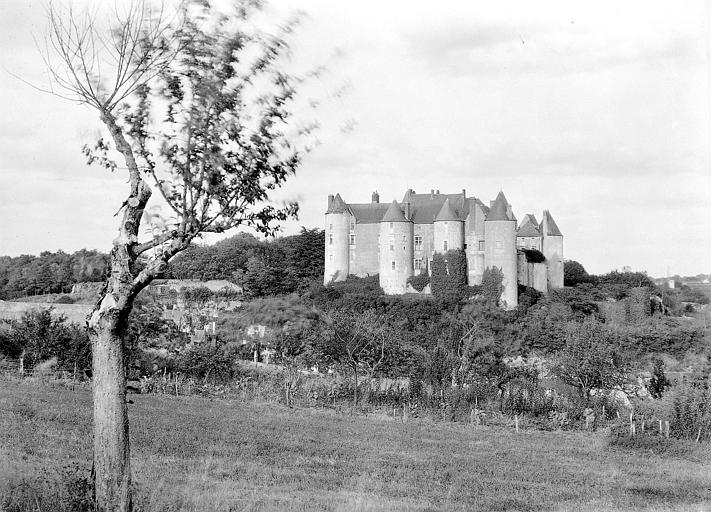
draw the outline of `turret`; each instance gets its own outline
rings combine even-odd
[[[456,212],[447,198],[439,212],[435,217],[433,222],[434,238],[434,252],[445,253],[450,250],[459,249],[463,249],[464,245],[464,223]]]
[[[548,289],[562,288],[564,286],[563,251],[563,236],[550,213],[548,210],[544,210],[541,224],[542,246],[542,252],[546,259],[548,279]]]
[[[324,285],[332,282],[345,280],[349,273],[349,240],[351,216],[349,212],[348,207],[339,194],[328,196],[328,207],[325,216],[325,249],[324,272]]]
[[[503,274],[503,291],[501,297],[502,304],[509,309],[517,306],[518,287],[516,239],[516,220],[502,191],[492,204],[484,223],[485,253],[485,268],[498,268]]]
[[[413,275],[413,260],[414,256],[413,247],[413,223],[411,219],[407,218],[396,201],[393,201],[384,215],[380,223],[379,246],[380,259],[379,264],[379,279],[381,287],[386,294],[404,294],[407,286],[407,279]]]

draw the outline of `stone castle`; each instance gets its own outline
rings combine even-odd
[[[550,289],[563,287],[563,236],[549,212],[544,209],[540,225],[533,214],[526,214],[518,226],[510,205],[501,191],[488,207],[476,197],[467,197],[465,190],[454,194],[440,194],[439,190],[423,194],[408,189],[401,202],[380,203],[378,193],[374,192],[370,203],[346,203],[339,194],[329,196],[326,214],[324,283],[345,280],[348,275],[363,276],[378,274],[381,287],[386,294],[401,294],[414,290],[407,283],[408,278],[429,271],[433,254],[460,248],[466,255],[469,285],[481,284],[484,269],[496,267],[503,272],[502,304],[510,309],[518,305],[518,282],[545,293]]]

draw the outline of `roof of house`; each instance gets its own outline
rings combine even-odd
[[[517,232],[517,237],[540,237],[541,235],[538,222],[536,220],[534,214],[526,214],[522,220]]]
[[[328,208],[326,212],[327,214],[334,213],[343,213],[347,210],[347,206],[341,197],[340,194],[336,194],[332,201],[329,202]]]
[[[378,223],[383,221],[392,222],[396,221],[400,222],[410,220],[416,224],[430,224],[437,220],[454,220],[465,221],[471,212],[476,211],[475,206],[479,206],[485,217],[489,214],[489,208],[479,199],[475,197],[466,197],[465,193],[449,194],[432,193],[418,194],[409,189],[405,194],[402,202],[384,203],[360,203],[346,204],[338,193],[329,203],[329,207],[326,213],[341,213],[347,210],[352,214],[358,224]],[[409,203],[409,219],[404,214],[406,203]],[[392,210],[394,204],[399,212]],[[389,220],[393,217],[398,220]]]
[[[487,221],[515,221],[515,218],[509,212],[509,204],[501,190],[495,200],[486,218]]]
[[[460,221],[462,220],[458,214],[455,211],[450,202],[448,197],[444,202],[441,208],[436,216],[435,215],[434,221]]]
[[[394,199],[392,203],[391,203],[381,221],[384,222],[409,222],[409,220],[405,218],[404,214],[397,202]]]
[[[543,235],[554,236],[563,236],[552,216],[548,210],[543,210],[543,216],[542,225],[546,231]]]

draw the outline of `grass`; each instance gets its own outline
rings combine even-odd
[[[318,510],[566,510],[585,511],[611,510],[690,511],[711,510],[711,461],[705,448],[671,457],[610,444],[605,433],[523,431],[518,434],[505,427],[480,427],[415,420],[404,424],[385,416],[353,416],[320,409],[289,409],[275,405],[159,395],[131,396],[136,403],[129,405],[136,509],[149,511]],[[46,494],[48,485],[37,480],[41,473],[67,478],[67,471],[75,475],[74,488],[87,477],[90,464],[91,414],[89,391],[0,380],[0,503],[10,503],[20,487],[27,496],[33,486]],[[60,510],[55,504],[16,510]]]

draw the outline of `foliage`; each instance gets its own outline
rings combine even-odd
[[[667,388],[671,384],[666,375],[664,369],[664,363],[662,359],[656,356],[653,360],[653,368],[652,375],[649,386],[649,391],[651,396],[656,399],[661,398]]]
[[[492,267],[485,269],[482,278],[482,285],[481,283],[482,294],[485,298],[485,299],[494,304],[498,304],[503,290],[503,273],[498,267]]]
[[[430,281],[432,294],[436,297],[451,300],[460,300],[467,297],[469,290],[467,283],[468,279],[466,255],[464,251],[459,249],[448,250],[445,254],[435,253],[432,260],[432,269]]]
[[[670,426],[670,433],[674,438],[694,440],[711,440],[711,381],[708,375],[706,381],[694,383],[687,383],[673,390],[672,406]]]
[[[521,250],[524,254],[528,263],[542,263],[546,261],[546,259],[542,252],[536,249],[529,249],[523,248],[519,250]]]
[[[72,254],[68,254],[61,251],[54,253],[44,250],[39,256],[23,255],[15,257],[0,256],[0,299],[6,299],[29,295],[68,292],[73,284],[83,282],[103,280],[107,276],[108,262],[108,256],[99,252],[83,249]]]
[[[235,359],[232,346],[206,342],[193,345],[180,353],[176,359],[175,365],[177,370],[186,376],[201,380],[205,382],[224,383],[240,375],[239,369],[234,364]]]
[[[628,364],[620,350],[617,338],[605,325],[598,322],[591,318],[580,324],[570,324],[568,329],[565,347],[558,354],[558,361],[552,372],[563,382],[576,388],[584,402],[588,403],[590,399],[590,394],[593,389],[611,389],[624,383],[628,369]]]
[[[428,272],[424,272],[415,276],[411,276],[407,279],[407,283],[411,285],[417,292],[422,292],[426,286],[430,283],[430,276],[426,273]]]
[[[26,367],[31,367],[43,361],[53,358],[57,358],[58,366],[65,370],[71,370],[76,366],[80,371],[89,368],[91,364],[91,346],[84,329],[75,324],[68,324],[65,317],[53,315],[50,309],[28,311],[22,315],[22,319],[9,322],[9,330],[0,331],[0,354],[9,357],[17,358],[24,354]]]
[[[589,275],[581,263],[574,260],[564,260],[564,286],[576,286],[583,283],[594,283],[594,277]]]

